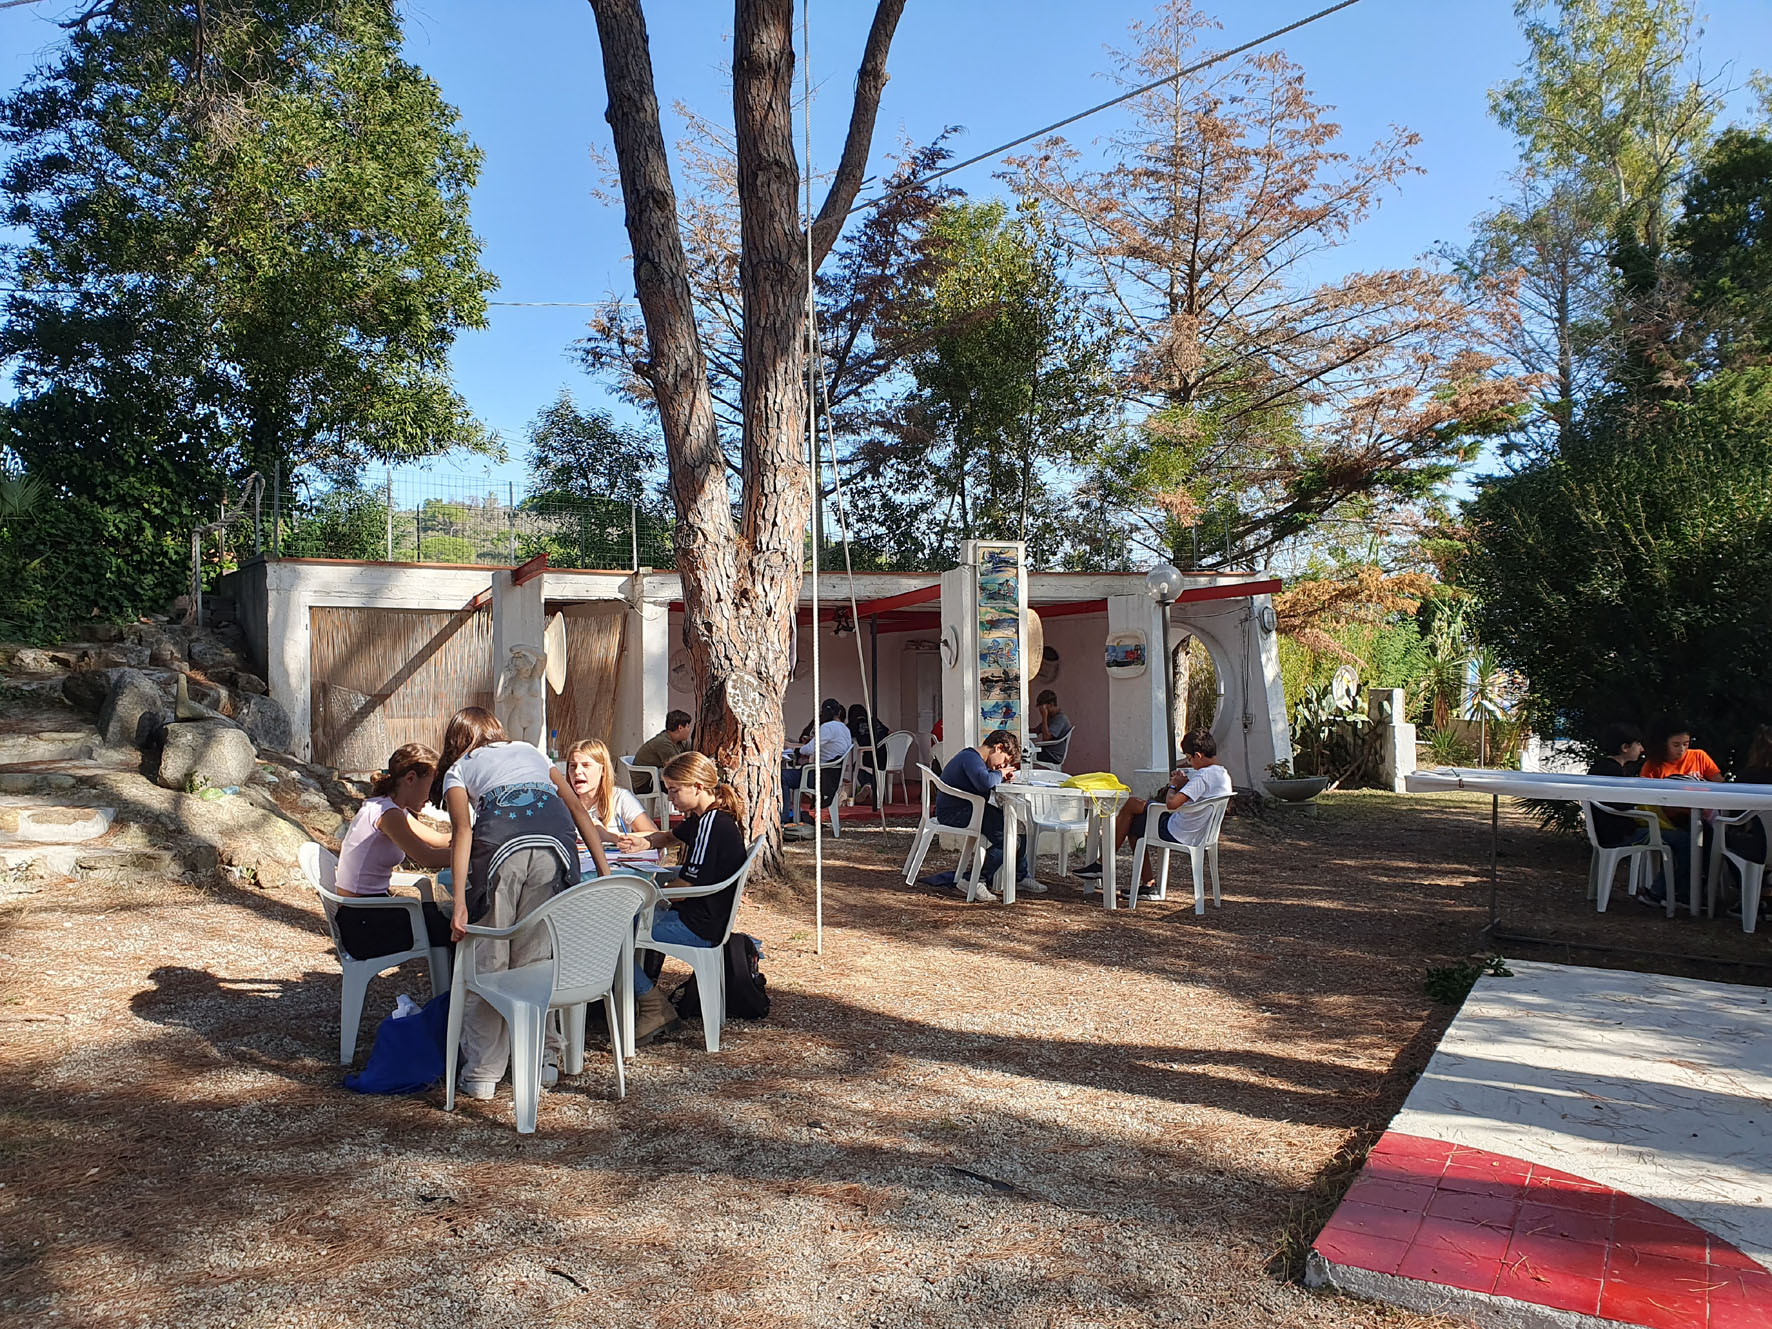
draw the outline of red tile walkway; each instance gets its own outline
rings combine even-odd
[[[1392,1131],[1383,1136],[1313,1248],[1328,1263],[1656,1329],[1769,1329],[1772,1325],[1772,1275],[1728,1243],[1647,1202],[1560,1171],[1511,1157]]]

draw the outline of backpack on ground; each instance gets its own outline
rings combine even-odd
[[[767,980],[760,968],[761,951],[755,939],[745,934],[734,932],[725,945],[726,983],[726,1019],[762,1019],[769,1014],[771,1003],[767,990]],[[680,1017],[686,1019],[700,1019],[701,1007],[696,980],[693,975],[673,992],[671,999]]]

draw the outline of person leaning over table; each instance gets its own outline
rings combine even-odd
[[[1021,755],[1020,739],[1010,731],[1000,729],[989,732],[978,746],[963,748],[944,764],[940,779],[953,788],[986,798],[981,829],[987,844],[978,898],[993,901],[996,897],[988,887],[1003,863],[1004,811],[989,800],[992,793],[1004,780],[1012,779]],[[969,823],[973,809],[967,801],[938,790],[933,807],[936,820],[945,825],[963,827]],[[1039,894],[1048,888],[1033,877],[1030,867],[1028,837],[1018,843],[1017,892]]]
[[[882,751],[882,746],[890,731],[878,719],[871,717],[864,705],[857,703],[848,707],[847,724],[855,743],[861,750],[856,771],[856,795],[859,802],[865,789],[870,802],[874,800],[875,779],[874,764],[875,753]]]
[[[440,869],[449,864],[450,834],[428,826],[417,817],[427,800],[439,758],[436,752],[422,744],[406,744],[389,756],[387,769],[375,779],[366,798],[343,837],[335,873],[335,891],[342,896],[377,897],[390,895],[392,873],[409,859],[423,868]],[[346,906],[337,908],[336,921],[343,944],[353,959],[366,960],[407,950],[414,946],[409,912],[403,910]],[[427,901],[422,907],[430,947],[450,947],[450,923],[435,904]]]
[[[1679,779],[1721,782],[1724,776],[1715,761],[1703,750],[1692,746],[1690,725],[1682,716],[1664,713],[1651,724],[1648,736],[1647,755],[1640,772],[1642,779]],[[1691,834],[1689,809],[1656,806],[1649,809],[1657,814],[1662,828],[1662,840],[1673,852],[1676,899],[1689,891]],[[1711,831],[1708,812],[1702,820],[1700,857],[1708,850]]]
[[[528,742],[510,741],[497,716],[482,707],[466,707],[450,719],[431,799],[447,807],[452,825],[451,855],[454,907],[450,936],[460,944],[470,922],[500,928],[511,926],[581,879],[578,839],[587,845],[599,876],[610,874],[598,829],[565,778],[541,750]],[[503,1016],[476,994],[469,993],[462,1007],[460,1091],[478,1101],[491,1098],[510,1061],[510,1037]],[[549,958],[552,948],[546,928],[529,928],[512,939],[474,938],[474,956],[479,973],[497,972]],[[555,1084],[564,1040],[556,1013],[549,1014],[542,1084]]]
[[[671,829],[637,837],[652,848],[663,848],[676,841],[686,846],[686,857],[676,877],[660,883],[661,889],[705,886],[729,880],[742,869],[747,853],[742,824],[745,813],[744,797],[732,786],[721,781],[714,762],[697,751],[676,757],[662,772],[666,793],[685,818]],[[704,948],[718,946],[726,932],[737,888],[736,883],[713,895],[696,896],[656,907],[649,935],[662,942]],[[636,957],[634,987],[636,1002],[634,1039],[637,1046],[647,1043],[678,1024],[674,1010]]]
[[[651,767],[661,771],[672,759],[688,750],[692,729],[692,717],[684,710],[674,709],[667,714],[664,729],[641,745],[633,758],[635,765]],[[652,792],[650,775],[634,772],[632,776],[633,792],[647,795]]]
[[[1186,805],[1232,794],[1233,786],[1227,769],[1218,761],[1216,739],[1204,728],[1191,731],[1182,738],[1181,748],[1187,764],[1171,773],[1169,785],[1160,792],[1171,814],[1158,820],[1158,838],[1173,844],[1196,845],[1204,843],[1208,818]],[[1130,797],[1116,818],[1114,842],[1109,852],[1117,852],[1123,843],[1130,844],[1135,838],[1134,831],[1150,802]],[[1098,878],[1103,874],[1100,860],[1077,871],[1078,876]],[[1146,859],[1144,869],[1147,875],[1139,889],[1155,880],[1154,854]],[[1127,884],[1128,893],[1135,886]],[[1095,887],[1085,892],[1093,895]]]

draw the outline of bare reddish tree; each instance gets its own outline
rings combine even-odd
[[[1474,436],[1507,425],[1525,389],[1495,372],[1498,358],[1484,350],[1489,311],[1471,307],[1450,275],[1417,267],[1327,276],[1341,266],[1333,252],[1405,176],[1415,136],[1401,129],[1363,155],[1349,153],[1298,69],[1278,52],[1242,57],[1165,85],[1130,102],[1131,125],[1108,140],[1106,166],[1094,169],[1060,138],[1016,162],[1019,187],[1044,203],[1080,256],[1077,271],[1119,344],[1119,380],[1129,405],[1148,411],[1143,437],[1117,472],[1126,500],[1144,510],[1145,539],[1178,556],[1182,533],[1202,519],[1216,536],[1224,524],[1239,555],[1253,555],[1307,531],[1356,498],[1406,506],[1434,489]],[[1134,27],[1135,49],[1118,57],[1124,80],[1141,84],[1176,73],[1199,59],[1201,34],[1216,25],[1185,0],[1170,0],[1153,22]]]
[[[886,57],[905,0],[879,0],[861,61],[844,151],[808,240],[795,203],[802,176],[793,145],[793,0],[737,0],[733,41],[733,88],[741,308],[739,519],[733,510],[655,87],[641,0],[591,0],[601,45],[614,146],[633,256],[635,284],[646,332],[647,359],[637,367],[658,407],[677,519],[676,552],[683,583],[685,633],[699,692],[697,746],[711,754],[748,800],[752,834],[777,835],[782,716],[810,508],[810,476],[804,460],[806,405],[803,356],[808,252],[814,270],[829,252],[862,183],[886,71]]]

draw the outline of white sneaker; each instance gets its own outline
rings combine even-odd
[[[979,885],[973,898],[976,901],[982,901],[995,902],[999,897],[987,887],[989,886]],[[954,888],[962,899],[966,898],[966,890],[961,884],[955,883]]]
[[[540,1083],[543,1088],[551,1088],[557,1085],[560,1077],[559,1067],[551,1062],[543,1064],[540,1075]]]
[[[1035,878],[1030,876],[1018,880],[1016,884],[1017,893],[1036,894],[1046,893],[1048,887]]]
[[[495,1096],[497,1087],[496,1082],[474,1081],[463,1081],[458,1084],[458,1095],[465,1098],[480,1101],[492,1100]]]

